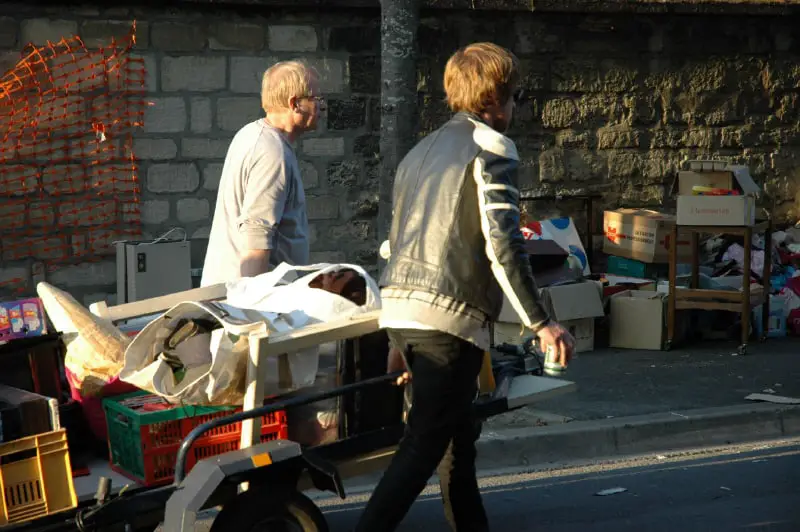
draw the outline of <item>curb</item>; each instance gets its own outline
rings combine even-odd
[[[536,427],[484,432],[477,444],[478,454],[476,466],[478,470],[535,465],[572,460],[591,459],[702,447],[725,445],[775,439],[800,435],[800,406],[765,404],[749,404],[724,407],[699,409],[589,421],[576,421],[554,426]]]

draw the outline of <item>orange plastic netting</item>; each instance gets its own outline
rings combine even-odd
[[[3,264],[26,260],[45,264],[48,270],[73,262],[87,262],[112,252],[112,241],[140,236],[139,189],[132,139],[134,130],[142,125],[144,116],[145,68],[143,60],[128,54],[135,41],[135,22],[125,42],[111,41],[105,49],[89,50],[77,35],[41,47],[27,46],[17,65],[0,79],[0,248]],[[3,280],[0,288],[23,288],[21,279]]]

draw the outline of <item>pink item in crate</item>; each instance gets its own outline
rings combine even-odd
[[[107,430],[106,419],[102,404],[104,398],[130,393],[138,390],[138,388],[117,378],[111,380],[103,386],[101,393],[94,397],[85,397],[81,395],[73,375],[69,370],[65,368],[66,377],[70,386],[71,398],[80,404],[85,418],[91,431],[98,440],[103,441],[107,441]]]

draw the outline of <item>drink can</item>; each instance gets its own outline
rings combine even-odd
[[[567,368],[562,366],[556,357],[556,351],[554,346],[548,345],[546,348],[544,355],[544,366],[543,370],[546,375],[557,377],[562,375]]]

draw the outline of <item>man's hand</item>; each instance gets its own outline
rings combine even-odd
[[[548,346],[553,346],[556,355],[556,359],[562,367],[566,368],[573,354],[575,345],[575,341],[573,337],[564,327],[557,323],[552,322],[537,332],[537,335],[541,343],[541,348],[543,352],[547,351]]]
[[[406,365],[406,362],[404,357],[402,351],[391,346],[390,349],[387,361],[387,373],[392,373],[398,371],[405,371],[396,381],[396,385],[400,386],[406,383],[410,380],[410,374]]]

